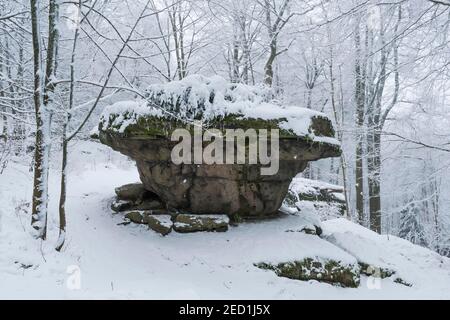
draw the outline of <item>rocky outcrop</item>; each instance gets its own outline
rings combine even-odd
[[[136,203],[140,202],[144,200],[152,197],[152,195],[149,191],[145,189],[142,183],[133,183],[125,185],[115,188],[115,192],[118,198],[124,201],[132,201]]]
[[[339,261],[329,260],[324,260],[324,261],[311,258],[306,258],[306,259],[280,263],[275,264],[263,262],[255,265],[262,269],[274,271],[278,276],[296,280],[314,280],[347,287],[355,288],[359,286],[360,280],[360,273],[358,265],[350,265],[344,264]]]
[[[344,188],[341,186],[327,183],[320,181],[303,178],[294,178],[289,188],[289,190],[283,202],[283,208],[289,211],[304,213],[313,213],[318,216],[321,220],[327,220],[331,218],[335,218],[342,217],[346,210],[346,205],[344,192]]]
[[[157,195],[147,190],[142,183],[132,183],[116,188],[115,191],[117,198],[113,201],[111,205],[111,209],[116,212],[135,211],[151,210],[164,209],[164,205],[161,201]]]
[[[292,178],[305,169],[309,161],[340,155],[340,148],[334,137],[334,131],[330,120],[323,114],[296,107],[285,108],[267,103],[254,87],[223,83],[223,80],[196,77],[173,83],[151,87],[148,91],[148,100],[144,102],[125,102],[109,107],[102,116],[99,128],[99,137],[101,142],[130,157],[136,161],[141,180],[146,190],[158,195],[167,207],[194,214],[224,214],[234,219],[267,217],[277,213],[286,195]],[[192,131],[191,120],[202,120],[205,129],[216,129],[223,133],[228,129],[278,129],[280,133],[279,146],[279,171],[273,175],[263,175],[260,169],[266,166],[259,162],[255,164],[174,164],[171,158],[172,149],[178,142],[170,141],[171,133],[179,127]],[[203,142],[203,147],[208,146],[209,142]],[[223,154],[227,150],[224,144]]]

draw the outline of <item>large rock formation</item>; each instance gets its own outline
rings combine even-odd
[[[229,84],[219,77],[208,78],[193,76],[177,82],[149,87],[147,101],[122,102],[108,107],[103,114],[99,126],[99,137],[101,142],[134,159],[142,181],[146,189],[156,194],[168,207],[183,212],[194,214],[226,214],[233,218],[244,218],[269,216],[277,213],[286,195],[292,178],[305,169],[308,162],[324,158],[339,156],[341,148],[335,139],[331,121],[321,113],[297,107],[282,107],[269,103],[268,94],[264,90],[243,85]],[[279,129],[279,171],[273,175],[261,175],[261,168],[265,166],[260,163],[254,164],[173,164],[171,157],[172,148],[179,142],[171,141],[171,133],[178,128],[185,128],[192,131],[192,120],[201,120],[204,128],[210,129],[214,128],[225,134],[225,129]],[[207,146],[210,142],[203,142],[203,147]]]

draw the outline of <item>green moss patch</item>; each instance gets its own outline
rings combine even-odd
[[[127,137],[169,138],[175,129],[183,128],[193,132],[194,127],[191,123],[172,118],[147,115],[137,118],[134,123],[127,126],[121,135]],[[280,124],[286,120],[285,118],[267,120],[258,118],[244,118],[238,114],[229,114],[229,115],[215,117],[210,120],[203,122],[204,129],[217,129],[224,133],[226,129],[240,129],[244,130],[253,129],[258,130],[267,129],[270,136],[270,130],[275,129],[279,129],[280,138],[298,138],[292,130],[288,130],[280,128]],[[110,117],[106,126],[102,130],[116,133],[119,131],[121,124],[115,124],[118,116],[113,114]],[[129,120],[132,115],[126,113],[120,116],[124,119],[123,121]]]
[[[266,270],[274,271],[278,276],[296,280],[308,281],[309,280],[314,280],[327,283],[339,285],[345,287],[355,288],[359,286],[360,280],[360,271],[359,266],[343,264],[341,262],[329,259],[321,260],[310,258],[306,258],[306,259],[274,264],[264,262],[255,264],[256,267]]]

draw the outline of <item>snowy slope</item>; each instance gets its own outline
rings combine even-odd
[[[428,249],[415,245],[410,242],[392,235],[380,235],[345,219],[334,219],[323,223],[324,231],[324,238],[350,254],[360,262],[396,272],[393,278],[398,277],[408,283],[413,284],[412,288],[415,290],[424,290],[435,291],[444,290],[450,288],[450,259],[442,256]]]
[[[11,164],[0,178],[0,298],[49,298],[70,299],[89,298],[102,299],[109,298],[142,299],[146,298],[237,299],[279,299],[450,298],[450,263],[448,259],[394,237],[380,236],[343,219],[323,222],[325,238],[294,232],[284,232],[302,223],[301,218],[293,216],[263,222],[242,224],[225,233],[172,234],[162,237],[143,226],[118,224],[123,221],[121,215],[112,215],[109,205],[114,195],[114,187],[139,180],[134,163],[98,144],[82,142],[72,146],[69,180],[67,245],[61,255],[52,250],[57,238],[57,212],[58,178],[56,167],[51,170],[49,240],[43,243],[31,239],[28,232],[29,217],[25,203],[31,198],[31,175],[27,167],[19,163]],[[360,260],[378,264],[386,264],[414,286],[409,287],[396,283],[390,278],[381,280],[362,276],[360,287],[356,289],[342,288],[314,281],[304,282],[277,277],[273,272],[256,268],[253,264],[262,260],[275,262],[290,259],[298,259],[309,256],[333,258],[350,264]]]

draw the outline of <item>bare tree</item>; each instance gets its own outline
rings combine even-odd
[[[76,137],[86,124],[99,103],[104,97],[104,93],[108,88],[108,84],[111,79],[112,74],[114,70],[118,70],[117,65],[125,49],[129,47],[129,44],[139,24],[144,18],[149,16],[148,11],[150,0],[146,2],[131,28],[126,37],[119,36],[123,42],[119,50],[113,59],[107,58],[110,62],[110,66],[106,73],[103,83],[99,84],[100,89],[96,97],[92,103],[88,111],[83,116],[82,121],[78,124],[73,132],[67,132],[72,118],[71,113],[74,107],[74,103],[75,85],[76,81],[75,76],[75,63],[77,46],[81,25],[87,18],[94,8],[96,1],[91,6],[86,13],[82,14],[82,2],[79,0],[78,5],[78,18],[76,22],[70,61],[69,100],[69,104],[67,110],[65,110],[65,119],[63,123],[62,152],[61,184],[59,206],[59,237],[56,246],[56,250],[60,251],[65,243],[66,231],[66,209],[67,187],[67,174],[68,152],[68,145],[70,141]],[[136,92],[131,86],[129,90]],[[128,79],[124,79],[129,83]]]
[[[355,157],[356,161],[355,168],[355,185],[356,207],[356,211],[358,215],[359,221],[362,225],[364,221],[364,172],[363,168],[364,140],[365,102],[365,70],[361,39],[361,21],[362,15],[358,12],[354,32],[355,60],[354,64],[355,84],[354,97],[356,108],[356,146]]]
[[[260,2],[265,14],[265,20],[264,24],[267,29],[269,40],[269,56],[264,67],[264,83],[269,86],[273,86],[274,72],[274,63],[277,57],[286,51],[286,49],[279,50],[278,42],[280,33],[295,14],[289,12],[290,0],[282,0],[279,5],[276,1],[264,0]]]
[[[41,30],[42,24],[41,19],[42,15],[39,0],[30,0],[32,27],[33,58],[34,64],[34,98],[36,125],[35,156],[34,159],[34,181],[32,203],[32,218],[31,223],[36,232],[36,237],[42,239],[46,239],[47,224],[48,192],[49,151],[51,140],[51,103],[52,99],[51,95],[54,90],[54,84],[52,80],[53,71],[55,66],[55,51],[57,46],[58,34],[56,23],[58,5],[56,0],[49,0],[48,19],[48,36],[47,51],[43,50],[42,45]]]
[[[394,76],[394,91],[391,102],[383,109],[383,98],[384,90],[388,76],[387,67],[389,52],[386,43],[384,26],[380,26],[380,37],[381,41],[380,60],[380,69],[376,83],[372,85],[367,111],[368,126],[369,132],[367,136],[368,168],[369,205],[370,221],[370,226],[371,230],[381,233],[382,222],[380,185],[381,169],[381,134],[387,118],[389,114],[396,104],[398,99],[400,83],[399,82],[398,39],[397,41],[399,26],[402,16],[402,10],[400,5],[397,10],[397,17],[393,32],[393,39],[389,48],[393,56],[393,69],[392,73]]]

